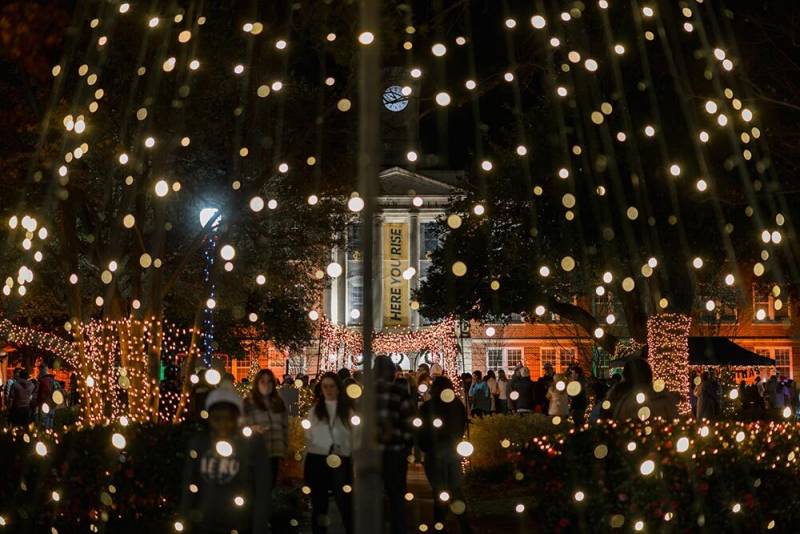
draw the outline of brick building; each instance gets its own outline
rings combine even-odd
[[[459,175],[451,172],[416,173],[397,166],[384,170],[379,176],[380,192],[374,224],[373,320],[377,331],[389,328],[400,333],[425,330],[429,326],[416,310],[410,296],[424,279],[429,265],[429,253],[439,245],[432,226],[445,212],[449,198],[458,192]],[[505,324],[462,324],[456,333],[460,351],[458,370],[512,369],[519,363],[526,365],[535,379],[548,362],[560,373],[574,361],[599,374],[608,373],[609,355],[597,347],[592,338],[580,328],[547,313],[541,322],[530,324],[517,317]],[[695,309],[706,310],[709,299],[714,301],[713,311],[701,311],[693,319],[692,336],[722,336],[751,351],[776,360],[777,372],[790,378],[800,374],[800,306],[787,297],[782,297],[771,287],[760,287],[747,281],[751,290],[742,295],[731,288],[707,292],[714,298],[699,297]],[[360,230],[357,224],[348,226],[345,246],[331,251],[331,260],[342,266],[342,275],[331,280],[317,310],[334,324],[360,330],[364,303],[362,261],[360,254]],[[229,362],[229,368],[238,379],[246,376],[250,366],[250,355],[258,355],[262,367],[270,367],[281,377],[288,365],[290,374],[304,373],[315,374],[327,357],[334,367],[350,363],[332,354],[322,354],[318,343],[314,343],[302,354],[289,354],[278,351],[267,342],[251,340],[246,358]],[[626,331],[621,307],[609,292],[602,295],[576,295],[573,301],[592,311],[596,317],[614,316],[614,324],[603,325],[611,333],[622,336]],[[436,358],[429,353],[393,354],[403,368],[414,368],[421,362]],[[762,369],[761,374],[770,374],[772,370]]]

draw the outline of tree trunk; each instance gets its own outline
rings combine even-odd
[[[648,360],[653,370],[654,381],[663,381],[665,390],[678,394],[680,398],[678,406],[680,413],[685,414],[690,411],[690,405],[688,401],[689,386],[689,354],[688,339],[692,320],[690,316],[678,313],[662,313],[651,317],[648,321]]]
[[[182,373],[181,394],[173,420],[174,423],[179,423],[182,419],[184,410],[186,409],[191,391],[191,387],[190,378],[195,368],[197,357],[199,353],[198,344],[200,337],[200,323],[202,319],[203,310],[203,306],[199,305],[196,311],[194,321],[191,340],[187,355],[182,364]]]

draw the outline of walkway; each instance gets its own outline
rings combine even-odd
[[[424,522],[428,527],[428,532],[434,532],[432,526],[433,506],[432,493],[421,464],[414,464],[409,466],[407,481],[408,489],[415,497],[406,507],[407,529],[409,533],[419,532],[419,525]],[[328,530],[329,534],[345,534],[336,505],[331,501],[329,509],[332,525]],[[309,528],[302,532],[310,532]]]

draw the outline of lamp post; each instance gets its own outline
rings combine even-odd
[[[213,318],[213,307],[210,303],[215,303],[215,285],[212,276],[217,240],[217,231],[221,218],[217,208],[203,208],[200,212],[199,216],[201,227],[204,228],[211,223],[211,231],[203,251],[205,262],[203,281],[208,289],[208,295],[203,313],[202,360],[205,367],[210,367],[212,362],[214,329]]]

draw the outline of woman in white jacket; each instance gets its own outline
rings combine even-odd
[[[569,413],[569,398],[566,389],[566,381],[564,375],[555,375],[554,379],[549,387],[545,397],[549,400],[548,415],[553,416],[566,417]]]
[[[353,474],[351,456],[354,443],[351,419],[353,415],[350,401],[338,376],[334,373],[328,372],[323,375],[316,388],[314,404],[309,412],[308,419],[304,421],[306,453],[304,471],[305,482],[310,489],[312,512],[312,533],[317,534],[324,534],[329,524],[328,515],[328,492],[332,492],[344,524],[345,531],[349,534],[353,532],[352,494]]]

